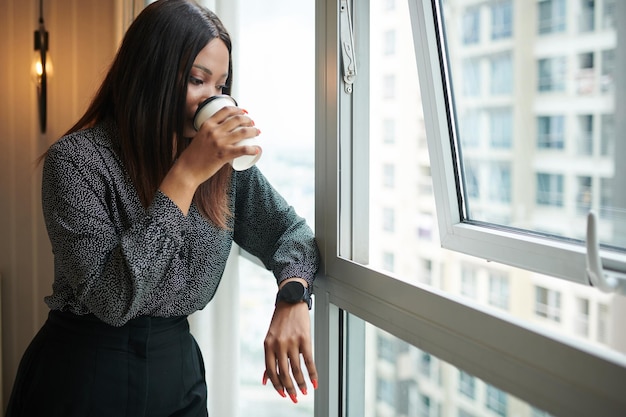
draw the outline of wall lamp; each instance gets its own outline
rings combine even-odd
[[[43,0],[40,0],[39,5],[40,12],[39,23],[39,28],[34,33],[34,45],[35,55],[33,61],[31,72],[34,81],[37,87],[37,92],[39,119],[41,133],[46,133],[47,111],[47,79],[52,76],[53,72],[52,63],[48,54],[49,44],[49,35],[45,28],[43,16]]]

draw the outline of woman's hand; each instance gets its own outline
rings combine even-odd
[[[221,109],[203,123],[200,129],[169,171],[159,188],[165,194],[180,208],[183,213],[187,214],[194,194],[199,185],[210,178],[224,165],[238,156],[259,154],[260,148],[256,146],[239,146],[235,145],[241,140],[258,136],[260,132],[254,125],[253,121],[243,109],[229,106]]]
[[[307,304],[303,302],[292,304],[280,302],[276,306],[264,344],[266,369],[263,376],[263,384],[266,385],[268,378],[274,387],[281,396],[286,397],[286,392],[293,402],[297,403],[297,392],[295,386],[297,385],[303,394],[307,395],[307,386],[301,364],[301,356],[314,389],[316,389],[318,377],[313,358],[309,312]]]

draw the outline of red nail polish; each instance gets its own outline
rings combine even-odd
[[[265,385],[266,385],[268,379],[266,371],[264,371],[263,375],[262,384]]]
[[[293,403],[297,403],[298,401],[297,402],[297,397],[295,393],[293,394],[289,394],[290,397]]]
[[[307,395],[307,388],[305,387],[303,387],[302,386],[301,391],[303,395]]]
[[[317,380],[313,380],[311,381],[314,389],[317,389],[318,387],[318,382]]]
[[[286,395],[283,389],[279,389],[281,390],[278,390],[279,395],[281,395],[281,397],[285,398],[286,396]]]

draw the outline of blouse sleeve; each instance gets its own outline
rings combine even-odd
[[[44,163],[42,186],[43,212],[55,259],[55,293],[71,292],[79,305],[111,325],[120,326],[149,307],[155,289],[160,286],[183,241],[185,218],[176,205],[162,193],[158,193],[143,217],[133,222],[125,231],[113,219],[125,211],[120,209],[116,214],[112,208],[124,204],[127,197],[118,195],[106,183],[115,179],[107,178],[108,174],[101,166],[106,164],[94,155],[95,149],[81,150],[81,145],[67,141],[52,145]]]
[[[305,279],[311,288],[319,263],[319,253],[313,232],[307,224],[272,186],[255,166],[247,170],[235,172],[236,182],[235,219],[234,238],[237,244],[260,259],[266,267],[274,273],[278,283],[288,278],[297,277]]]

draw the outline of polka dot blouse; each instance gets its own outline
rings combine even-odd
[[[233,240],[243,248],[259,258],[274,274],[278,282],[290,277],[302,277],[312,284],[320,259],[312,231],[307,225],[272,187],[257,167],[233,173],[230,192],[231,211],[235,214],[228,230],[220,229],[207,221],[193,204],[186,217],[164,193],[158,192],[147,210],[142,206],[133,186],[120,161],[112,149],[110,136],[117,133],[111,124],[101,124],[93,128],[67,135],[51,146],[44,162],[42,188],[43,212],[54,256],[54,280],[52,294],[44,299],[50,308],[81,314],[92,313],[108,324],[119,326],[136,317],[146,315],[164,317],[187,315],[205,307],[214,295],[223,273]]]

